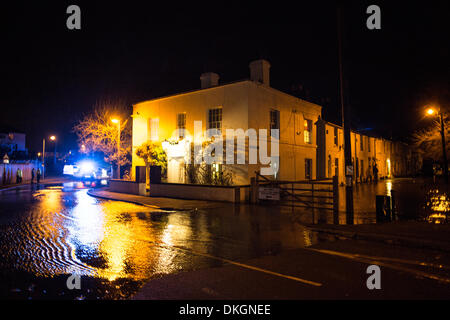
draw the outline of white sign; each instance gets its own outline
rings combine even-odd
[[[353,171],[354,173],[353,167],[352,165],[348,165],[347,167],[346,165],[346,176],[353,176]]]
[[[259,199],[262,200],[274,200],[279,201],[280,199],[280,190],[279,188],[267,187],[259,187]]]

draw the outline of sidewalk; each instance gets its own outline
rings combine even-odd
[[[48,186],[60,184],[70,181],[68,178],[64,177],[50,177],[42,180],[42,178],[39,184],[42,186]],[[18,184],[0,185],[0,192],[2,191],[14,189],[19,188],[23,186],[27,186],[31,185],[31,181],[28,181]],[[36,184],[36,183],[37,182],[33,183]]]
[[[450,224],[437,225],[424,222],[410,221],[397,221],[397,222],[378,224],[339,225],[325,224],[301,224],[312,231],[324,234],[329,234],[346,238],[363,240],[380,242],[407,247],[429,249],[450,252]],[[121,201],[168,210],[183,211],[190,210],[215,208],[227,206],[233,207],[233,204],[220,202],[166,198],[156,197],[150,197],[111,192],[106,189],[90,189],[87,193],[91,196],[104,199]]]
[[[383,242],[391,244],[409,247],[429,249],[450,252],[450,224],[437,225],[424,222],[408,221],[397,221],[397,222],[378,224],[342,225],[306,225],[306,227],[312,231],[340,236],[348,238],[372,241]]]
[[[132,203],[140,205],[152,207],[170,211],[186,211],[200,209],[223,207],[225,205],[231,205],[229,203],[195,200],[190,200],[169,198],[153,197],[142,196],[115,192],[111,192],[106,189],[88,189],[88,195],[99,198],[110,200],[114,200]]]

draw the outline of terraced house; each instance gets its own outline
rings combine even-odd
[[[342,128],[321,119],[322,110],[321,106],[298,98],[270,87],[270,63],[264,59],[250,62],[250,79],[219,85],[219,75],[211,72],[200,75],[201,89],[167,96],[138,103],[133,106],[133,167],[144,165],[144,161],[136,156],[135,150],[145,142],[150,141],[163,144],[168,156],[167,183],[191,183],[187,169],[191,156],[193,140],[206,142],[209,138],[207,134],[207,129],[218,129],[223,137],[224,144],[223,159],[227,157],[225,149],[231,142],[234,146],[233,150],[238,151],[237,136],[228,136],[227,129],[240,130],[250,135],[253,129],[259,134],[259,129],[266,129],[269,133],[265,142],[268,146],[267,155],[271,161],[265,161],[261,155],[261,140],[257,146],[250,145],[247,137],[245,144],[245,163],[239,162],[235,151],[233,155],[233,164],[224,161],[212,164],[212,170],[217,174],[226,172],[232,177],[232,185],[248,185],[252,177],[263,168],[272,167],[274,173],[271,179],[288,180],[301,180],[332,177],[337,174],[342,183],[344,175],[343,140]],[[380,176],[389,176],[409,172],[409,151],[404,153],[404,147],[382,139],[352,133],[352,152],[354,152],[355,175],[356,181],[366,181],[370,179],[373,164],[377,163]],[[279,129],[279,152],[277,157],[270,157],[272,147],[270,129]],[[253,164],[250,158],[252,154],[258,154],[258,162]]]
[[[401,142],[397,142],[378,137],[370,136],[355,132],[351,132],[352,162],[354,168],[353,175],[353,180],[357,183],[371,181],[375,179],[374,166],[378,171],[377,175],[379,179],[412,175],[417,173],[421,167],[421,157],[413,148]],[[341,126],[319,119],[316,125],[318,143],[317,156],[317,178],[330,178],[337,174],[340,183],[344,184],[345,178],[345,171],[344,140],[343,129]]]

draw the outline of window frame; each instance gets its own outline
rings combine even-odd
[[[308,144],[312,144],[312,136],[313,132],[312,125],[312,120],[304,118],[304,143]]]
[[[215,129],[220,131],[221,133],[222,129],[223,115],[222,107],[218,107],[216,108],[212,108],[208,109],[207,118],[208,116],[208,125],[207,129]]]

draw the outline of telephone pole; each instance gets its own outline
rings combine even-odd
[[[342,35],[343,31],[342,20],[342,4],[338,4],[337,11],[337,21],[338,39],[339,61],[340,97],[342,124],[344,132],[344,143],[345,165],[345,174],[346,178],[345,182],[346,196],[346,224],[354,224],[353,192],[353,168],[351,148],[351,138],[350,115],[350,107],[345,98],[344,93],[344,79],[343,56],[343,44]]]

